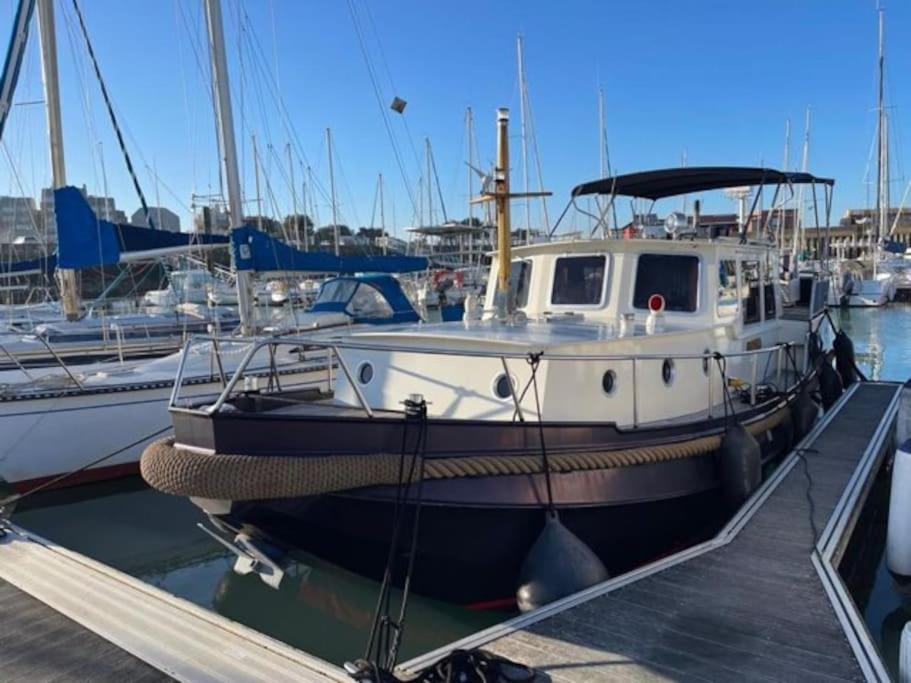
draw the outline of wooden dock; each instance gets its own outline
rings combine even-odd
[[[123,573],[39,537],[11,523],[1,523],[0,540],[0,681],[55,682],[134,681],[141,683],[172,680],[201,682],[262,683],[317,681],[322,683],[351,680],[342,669],[156,588]]]
[[[92,681],[103,683],[120,683],[128,680],[132,683],[156,683],[173,679],[0,578],[0,602],[4,614],[0,622],[0,669],[3,681],[53,681],[62,683]]]
[[[531,666],[554,681],[646,681],[657,680],[828,681],[884,678],[881,663],[869,653],[868,633],[840,591],[835,562],[856,503],[873,467],[890,448],[902,385],[870,382],[854,386],[799,445],[805,450],[790,455],[731,523],[713,540],[404,664],[403,671],[419,670],[455,647],[480,647]]]

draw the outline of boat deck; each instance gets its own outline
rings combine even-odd
[[[89,681],[120,683],[126,680],[136,683],[149,683],[173,679],[0,578],[0,602],[3,606],[4,615],[0,622],[0,668],[6,681],[53,681],[63,683],[71,681]]]
[[[717,538],[404,664],[405,671],[419,670],[455,647],[480,647],[534,667],[554,681],[744,680],[854,681],[874,677],[875,667],[862,653],[863,626],[853,626],[849,616],[853,603],[838,598],[837,564],[828,548],[840,542],[852,510],[846,501],[858,491],[874,466],[890,448],[901,388],[899,384],[870,382],[854,386],[802,442],[801,454],[792,454]]]

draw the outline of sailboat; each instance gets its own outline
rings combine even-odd
[[[158,435],[171,432],[167,401],[178,386],[203,401],[216,398],[241,363],[253,369],[247,387],[276,381],[305,395],[327,389],[335,368],[324,350],[312,351],[307,343],[295,344],[275,353],[255,346],[252,336],[259,331],[251,303],[253,274],[296,272],[343,273],[324,282],[311,312],[292,310],[290,317],[265,332],[269,335],[341,327],[420,322],[420,317],[390,273],[427,270],[425,257],[347,257],[329,253],[300,251],[244,223],[232,123],[220,4],[218,0],[205,0],[219,127],[232,226],[230,245],[243,335],[220,339],[203,338],[185,341],[182,352],[147,361],[114,360],[73,367],[61,362],[48,367],[26,368],[17,358],[14,368],[0,373],[0,478],[21,491],[42,485],[64,486],[136,473],[143,448]],[[85,232],[102,240],[84,248],[84,254],[99,252],[117,260],[134,233],[100,220],[100,228]],[[61,211],[71,200],[84,213],[80,197],[67,189],[57,195]],[[373,275],[353,277],[353,272]]]
[[[886,264],[883,251],[883,242],[889,234],[888,224],[890,209],[890,199],[888,123],[884,94],[885,83],[884,10],[878,9],[878,84],[877,115],[877,190],[875,217],[875,231],[871,238],[872,246],[869,263],[863,263],[861,273],[848,263],[842,264],[841,289],[843,305],[862,307],[879,307],[887,304],[895,298],[896,292],[895,277]]]

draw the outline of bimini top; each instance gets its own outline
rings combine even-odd
[[[834,179],[819,178],[805,172],[786,172],[765,168],[743,167],[677,167],[615,176],[592,181],[576,186],[571,193],[573,197],[595,194],[636,197],[657,200],[665,197],[718,189],[745,186],[818,183],[833,186]]]

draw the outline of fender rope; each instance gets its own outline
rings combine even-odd
[[[201,453],[176,447],[172,437],[153,442],[147,447],[141,459],[141,475],[154,488],[174,495],[233,500],[256,500],[314,495],[381,485],[400,485],[401,453],[296,457]],[[721,446],[722,432],[713,435],[669,443],[605,451],[548,453],[550,473],[563,473],[627,467],[709,455]],[[474,477],[540,474],[544,471],[540,455],[485,455],[423,459],[423,463],[413,461],[416,455],[406,455],[405,472],[416,473],[423,471],[423,480]],[[791,418],[787,406],[782,406],[775,413],[745,426],[756,437]]]

